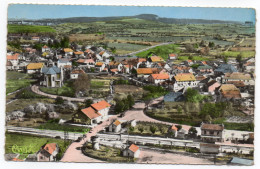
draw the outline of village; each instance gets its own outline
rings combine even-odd
[[[160,158],[159,152],[164,152],[183,155],[192,154],[190,158],[196,163],[196,159],[202,158],[206,164],[246,163],[251,165],[252,161],[254,137],[253,126],[248,125],[240,131],[238,126],[251,123],[254,115],[254,82],[255,58],[243,58],[239,56],[235,59],[196,60],[191,56],[186,60],[178,61],[178,53],[168,53],[168,58],[164,59],[155,53],[151,53],[145,58],[134,56],[118,56],[101,46],[84,46],[64,40],[68,47],[58,48],[48,46],[54,40],[49,37],[39,36],[34,36],[30,39],[42,45],[40,47],[24,44],[20,46],[23,52],[7,51],[7,60],[6,64],[7,76],[15,73],[22,74],[33,79],[29,86],[23,87],[11,92],[6,96],[14,96],[7,100],[7,105],[17,102],[21,99],[36,98],[49,98],[56,101],[45,103],[30,104],[20,109],[15,108],[6,113],[7,133],[22,133],[74,141],[68,147],[61,158],[56,157],[59,151],[58,143],[45,143],[36,154],[31,154],[24,159],[19,159],[16,153],[8,156],[9,160],[32,161],[56,161],[60,160],[65,162],[86,159],[80,162],[100,162],[104,161],[150,163],[154,163],[157,158],[150,157],[146,154],[156,154],[155,157]],[[43,128],[29,130],[36,127],[26,122],[33,120]],[[201,42],[201,50],[209,50],[208,42]],[[83,134],[71,134],[71,131],[81,131],[84,130]],[[187,45],[181,49],[186,52],[191,49]],[[232,125],[224,124],[223,118],[227,119]],[[48,126],[42,125],[47,120]],[[44,121],[38,119],[44,117]],[[79,145],[80,150],[75,149]]]

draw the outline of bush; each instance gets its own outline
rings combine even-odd
[[[64,99],[62,97],[58,96],[55,100],[55,104],[63,104],[64,103]]]

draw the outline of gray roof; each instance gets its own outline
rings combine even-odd
[[[61,63],[66,63],[70,62],[69,59],[63,58],[61,59],[59,59],[58,62]]]
[[[51,67],[43,67],[42,69],[42,73],[47,74],[51,74],[51,75],[59,73],[61,73],[61,69],[55,66]]]
[[[202,65],[204,66],[200,66],[198,67],[199,71],[201,69],[212,69],[212,67],[207,65]]]
[[[242,165],[246,165],[250,166],[253,165],[253,160],[240,158],[236,157],[233,157],[231,161],[229,162],[232,164]]]
[[[167,94],[164,96],[164,102],[175,102],[184,101],[185,99],[182,93],[183,92],[171,92]]]
[[[233,65],[229,64],[222,64],[215,70],[217,72],[228,73],[239,72],[237,70]]]

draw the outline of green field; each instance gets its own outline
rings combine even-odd
[[[201,61],[207,61],[210,59],[208,57],[202,56],[192,56],[192,60]],[[189,56],[180,56],[179,55],[178,60],[185,61],[189,60]]]
[[[33,82],[34,82],[28,74],[16,72],[14,71],[7,71],[6,74],[7,72],[6,78],[7,76],[6,89],[6,94],[13,92],[17,90],[28,86]]]
[[[58,155],[57,155],[59,159],[61,158],[65,151],[69,143],[64,143],[64,140],[51,138],[34,136],[29,135],[25,135],[14,133],[16,134],[10,133],[6,133],[5,136],[6,136],[5,149],[5,153],[14,153],[12,150],[12,146],[16,145],[18,146],[31,147],[31,151],[29,151],[29,154],[32,154],[37,152],[41,147],[42,146],[47,143],[57,143],[60,149],[60,151]],[[24,153],[23,155],[25,155]]]
[[[178,48],[178,45],[173,44],[169,44],[169,45],[158,46],[154,48],[141,52],[137,54],[136,55],[136,56],[141,57],[146,57],[151,55],[152,54],[156,54],[154,55],[160,56],[164,59],[166,60],[167,59],[169,54],[172,53],[178,53],[180,52]]]
[[[241,52],[242,57],[245,58],[251,57],[255,57],[255,51],[244,51],[240,52],[232,51],[227,51],[223,53],[221,53],[225,56],[230,57],[237,57]]]
[[[54,29],[48,26],[44,26],[32,25],[14,25],[10,24],[9,26],[8,24],[8,33],[50,33],[57,32]]]
[[[40,88],[39,87],[40,91],[51,94],[56,95],[62,96],[73,97],[75,96],[75,92],[73,86],[74,85],[70,82],[66,82],[68,83],[63,83],[65,84],[61,87],[57,88],[41,87]]]

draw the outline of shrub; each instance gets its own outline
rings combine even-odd
[[[64,99],[62,97],[58,96],[55,100],[55,104],[63,104],[64,103]]]

